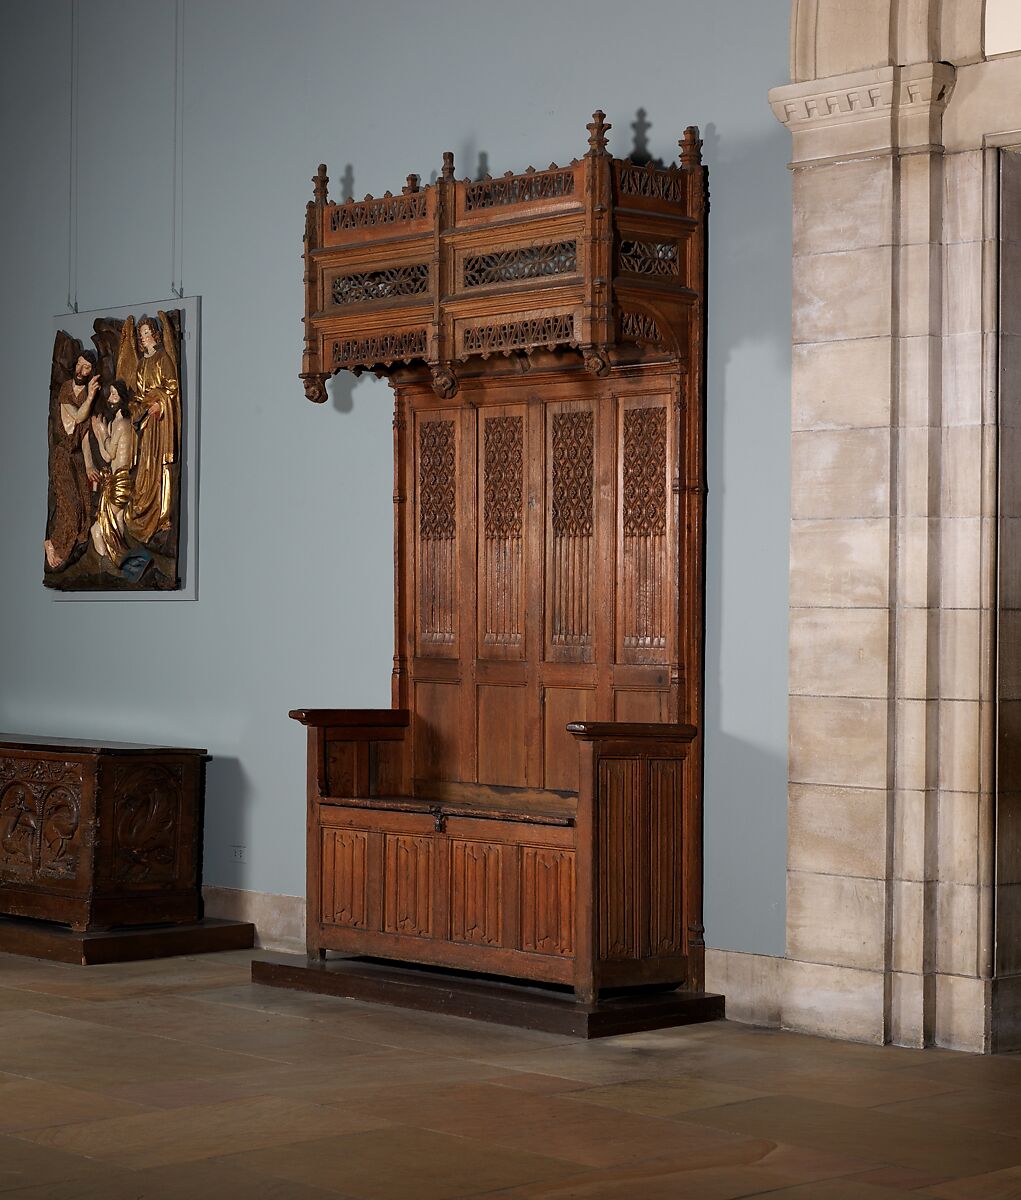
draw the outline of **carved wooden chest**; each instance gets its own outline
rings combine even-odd
[[[0,735],[0,914],[46,919],[67,924],[77,932],[125,925],[196,922],[201,916],[201,852],[205,751],[107,742],[81,742],[63,739]]]

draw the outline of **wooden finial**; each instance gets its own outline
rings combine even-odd
[[[683,137],[678,144],[680,148],[680,161],[682,167],[691,168],[700,166],[702,162],[701,154],[702,142],[699,137],[699,129],[694,126],[688,126],[685,131]]]
[[[597,109],[593,114],[593,120],[586,127],[589,132],[589,156],[599,156],[607,154],[607,139],[605,135],[606,131],[610,129],[612,125],[605,123],[605,113]]]
[[[326,164],[322,163],[318,167],[316,176],[314,176],[312,180],[314,187],[314,197],[317,204],[326,205],[328,194],[327,189],[329,180]]]
[[[443,158],[442,177],[445,182],[454,182],[454,157],[453,152],[448,151],[443,153]]]

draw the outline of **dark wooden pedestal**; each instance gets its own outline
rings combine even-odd
[[[311,963],[302,955],[273,955],[252,962],[252,982],[563,1034],[575,1038],[592,1038],[699,1023],[724,1018],[724,996],[701,992],[630,989],[589,1004],[579,1001],[569,989],[527,985],[520,982],[442,969],[408,966],[387,961],[362,958],[341,958]]]
[[[71,964],[94,965],[203,953],[252,948],[256,928],[250,923],[209,918],[193,923],[171,925],[141,926],[105,931],[79,932],[46,921],[5,917],[0,917],[0,952],[22,955]]]

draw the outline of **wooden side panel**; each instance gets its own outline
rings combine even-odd
[[[617,662],[666,663],[674,601],[669,546],[668,408],[665,397],[661,402],[631,402],[621,405],[619,436],[619,479],[617,631]]]
[[[597,831],[599,872],[598,876],[599,958],[605,960],[634,959],[647,952],[648,871],[647,830],[642,819],[642,788],[648,771],[641,759],[603,759],[599,764]]]
[[[683,837],[683,763],[677,760],[651,760],[649,767],[650,935],[650,952],[654,955],[682,954],[685,948],[682,891],[684,854]]]
[[[478,571],[478,641],[480,658],[523,658],[525,653],[526,546],[525,541],[525,466],[526,444],[524,408],[501,407],[479,413],[480,430],[478,439],[480,492]]]
[[[321,918],[323,923],[347,928],[364,929],[369,928],[368,868],[369,844],[370,832],[350,829],[324,828],[321,832],[322,867],[321,878],[322,897]]]
[[[574,950],[575,902],[575,853],[543,847],[525,846],[520,848],[520,913],[521,949],[535,952],[572,957]]]
[[[526,687],[519,686],[481,685],[478,689],[478,765],[479,779],[493,785],[525,786],[527,750],[525,732]]]
[[[415,686],[415,772],[417,778],[428,780],[459,778],[460,756],[459,717],[460,687],[457,683],[419,682]]]
[[[548,406],[546,448],[548,511],[546,585],[546,654],[553,661],[591,662],[593,658],[596,595],[593,574],[595,564],[594,511],[595,414],[589,405],[559,404]]]
[[[383,928],[385,932],[427,937],[433,934],[434,854],[433,838],[388,834],[384,838],[384,903]]]
[[[591,689],[563,687],[547,687],[544,692],[544,749],[545,769],[544,786],[550,789],[576,791],[579,785],[579,749],[577,740],[567,733],[566,727],[569,722],[594,719],[596,712],[596,692]]]
[[[492,843],[457,839],[450,839],[450,880],[449,903],[450,935],[453,940],[487,946],[503,945],[503,900],[504,846]]]
[[[661,722],[669,720],[669,693],[665,691],[649,690],[617,689],[614,696],[614,719],[623,722]]]
[[[446,412],[416,415],[417,615],[418,652],[424,655],[456,657],[458,638],[457,534],[458,530],[457,500],[458,425],[454,414]]]

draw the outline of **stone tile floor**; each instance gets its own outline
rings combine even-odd
[[[0,1200],[271,1200],[347,1197],[354,1200],[449,1200],[473,1197],[617,1200],[726,1200],[750,1196],[835,1200],[933,1197],[956,1200],[1021,1199],[1021,1057],[980,1058],[942,1051],[859,1046],[723,1022],[591,1042],[254,986],[246,952],[83,969],[0,954]]]

